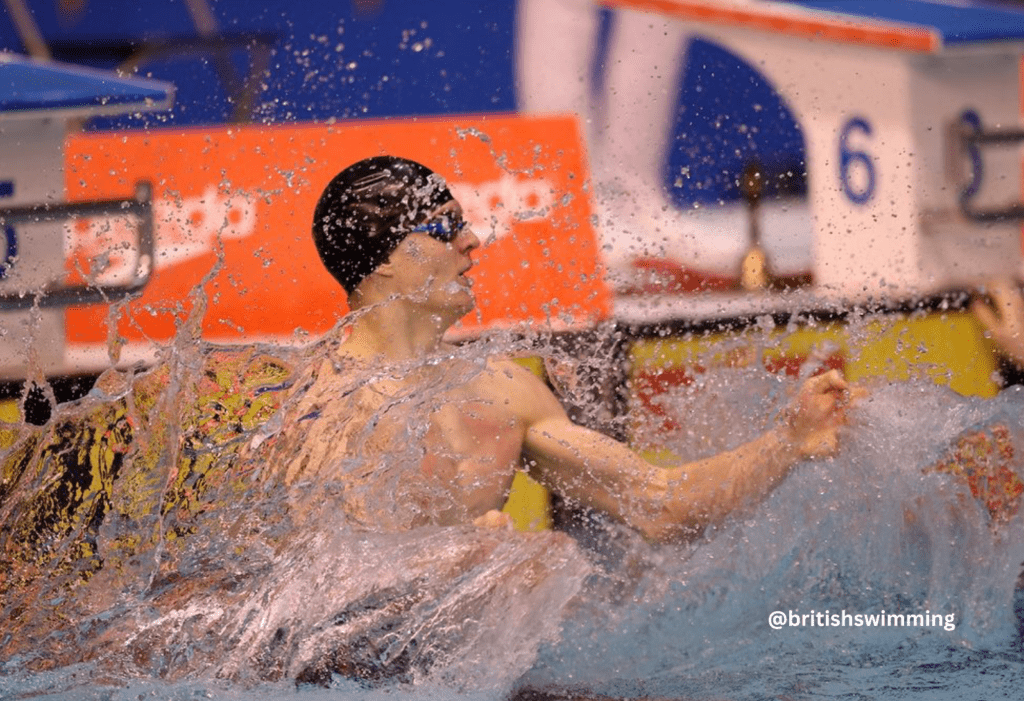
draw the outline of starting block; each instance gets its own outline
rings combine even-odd
[[[130,199],[65,203],[65,139],[71,121],[90,117],[167,109],[173,99],[173,86],[155,81],[123,78],[112,73],[0,54],[0,152],[4,154],[0,167],[0,380],[42,377],[65,370],[65,308],[72,305],[116,300],[140,289],[146,282],[151,265],[152,229],[148,189],[143,185]],[[66,227],[69,221],[107,215],[129,218],[135,223],[139,260],[130,278],[111,286],[90,281],[69,282]]]
[[[925,295],[972,284],[987,277],[1017,275],[1021,269],[1021,129],[1021,56],[1024,51],[1024,14],[1008,10],[916,0],[847,2],[812,0],[791,3],[742,1],[707,3],[694,0],[605,0],[604,5],[626,12],[656,13],[680,24],[683,33],[712,39],[757,68],[775,87],[801,125],[806,142],[808,191],[813,233],[813,275],[818,293],[847,303]]]

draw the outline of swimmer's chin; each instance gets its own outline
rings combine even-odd
[[[466,282],[455,281],[446,285],[446,291],[453,299],[464,299],[467,301],[458,306],[467,307],[466,312],[476,307],[475,295],[471,288],[471,281],[465,278]]]
[[[463,292],[468,292],[472,295],[471,289],[473,285],[472,279],[462,276],[444,286],[449,294],[457,294]]]
[[[468,300],[464,305],[461,305],[461,311],[463,315],[467,314],[472,311],[476,308],[476,300],[474,295],[469,291]]]

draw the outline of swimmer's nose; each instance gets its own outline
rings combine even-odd
[[[455,241],[458,250],[462,253],[467,253],[480,247],[481,241],[468,225],[458,234]]]

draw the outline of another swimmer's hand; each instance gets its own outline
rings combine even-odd
[[[838,370],[831,370],[803,382],[786,413],[787,423],[785,428],[789,441],[794,445],[800,456],[805,458],[822,457],[834,454],[838,448],[838,431],[846,422],[846,410],[850,403],[866,394],[862,389],[852,387]]]
[[[1024,298],[1014,284],[1008,280],[996,280],[986,285],[986,290],[991,300],[991,305],[977,298],[971,305],[971,311],[984,327],[996,345],[1009,359],[1020,367],[1024,369]]]
[[[490,528],[508,530],[514,530],[514,523],[512,518],[509,514],[496,510],[490,510],[473,521],[474,525],[485,528]]]

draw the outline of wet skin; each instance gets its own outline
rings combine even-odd
[[[392,465],[402,455],[417,462],[414,472],[423,489],[410,489],[411,522],[446,524],[496,520],[492,512],[502,508],[516,470],[523,469],[554,492],[582,506],[601,510],[657,540],[684,537],[765,496],[801,458],[834,452],[850,388],[835,370],[802,383],[783,422],[758,438],[730,452],[665,470],[648,464],[626,446],[596,432],[574,425],[547,386],[529,371],[504,358],[469,359],[445,346],[444,331],[473,308],[473,294],[465,276],[480,239],[466,226],[447,243],[422,232],[408,235],[385,263],[361,283],[349,301],[356,314],[349,334],[336,353],[336,367],[323,369],[312,392],[318,404],[345,419],[347,427],[310,438],[309,445],[319,445],[320,460],[304,460],[302,470],[289,468],[288,480],[300,479],[311,464],[319,474],[326,455],[342,456],[353,451],[352,439],[359,434],[362,454]],[[379,369],[379,377],[340,399],[340,388],[351,382],[349,368],[357,374]],[[431,218],[461,219],[461,207],[454,200],[433,212]],[[361,478],[368,484],[375,478],[372,467]]]

